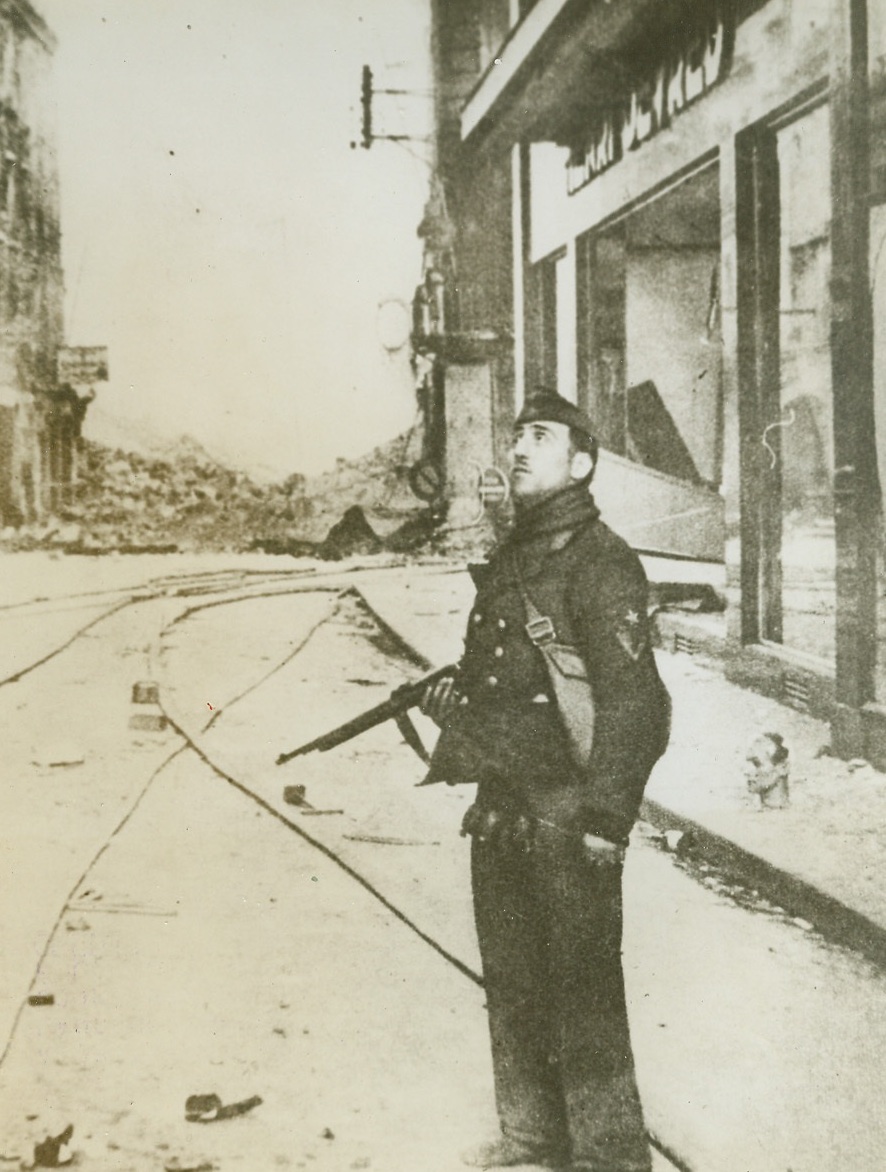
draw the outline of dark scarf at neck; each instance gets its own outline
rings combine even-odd
[[[533,504],[525,506],[515,505],[515,524],[508,538],[508,543],[524,543],[557,532],[576,528],[596,519],[600,514],[586,483],[575,483]]]

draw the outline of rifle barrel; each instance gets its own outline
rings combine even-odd
[[[294,758],[315,751],[325,752],[388,720],[393,719],[418,703],[428,685],[443,677],[454,674],[455,670],[451,664],[433,672],[414,683],[401,686],[394,691],[389,698],[321,736],[277,757],[276,764],[281,765]]]

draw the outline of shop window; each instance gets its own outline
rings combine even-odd
[[[561,348],[558,342],[558,268],[565,258],[565,254],[560,252],[534,265],[527,275],[526,336],[527,351],[526,380],[527,388],[540,387],[559,388],[558,353]]]
[[[624,225],[620,224],[608,232],[585,237],[579,244],[579,380],[602,446],[620,455],[626,454],[627,440],[625,400],[626,328],[626,266]]]
[[[573,402],[578,402],[576,370],[576,290],[574,253],[564,247],[535,265],[528,273],[527,289],[526,340],[527,349],[526,380],[528,387],[543,387],[554,389],[565,398]]]
[[[781,488],[780,497],[781,613],[783,642],[832,661],[835,649],[835,588],[836,554],[833,489],[833,401],[831,379],[829,292],[830,256],[830,162],[828,109],[825,105],[776,134],[780,195],[779,347],[780,377],[777,418],[769,422],[780,435]]]
[[[627,215],[605,230],[589,233],[578,244],[578,372],[580,396],[596,424],[602,444],[611,451],[681,481],[717,487],[721,479],[722,447],[721,337],[719,313],[720,217],[717,166],[710,167]]]
[[[821,104],[781,125],[757,131],[752,153],[738,159],[751,217],[750,246],[744,250],[739,282],[745,290],[744,337],[753,339],[754,369],[743,376],[746,508],[756,519],[756,551],[745,551],[744,558],[756,556],[757,636],[833,664],[835,654],[836,550],[833,486],[833,402],[830,343],[830,139],[828,106]]]

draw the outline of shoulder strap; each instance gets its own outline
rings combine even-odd
[[[590,761],[594,731],[594,702],[585,664],[576,648],[568,644],[559,642],[552,618],[542,615],[528,594],[516,557],[514,557],[513,569],[527,617],[526,629],[527,635],[543,657],[560,714],[569,739],[575,761],[581,767],[586,767]]]
[[[525,628],[530,641],[537,647],[558,641],[558,636],[555,626],[551,617],[542,614],[529,595],[516,553],[511,554],[514,575],[521,597],[526,615],[527,621]]]

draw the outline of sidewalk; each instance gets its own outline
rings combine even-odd
[[[650,779],[642,814],[660,830],[689,830],[692,852],[831,938],[882,963],[886,962],[886,820],[886,776],[864,762],[846,762],[830,755],[828,725],[726,681],[718,671],[687,655],[658,652],[659,667],[675,703],[671,746]],[[360,580],[358,589],[373,612],[431,666],[458,659],[473,591],[469,576],[450,567],[423,566]],[[788,809],[760,810],[757,798],[746,791],[744,759],[753,740],[763,731],[781,732],[791,753],[791,803]]]

